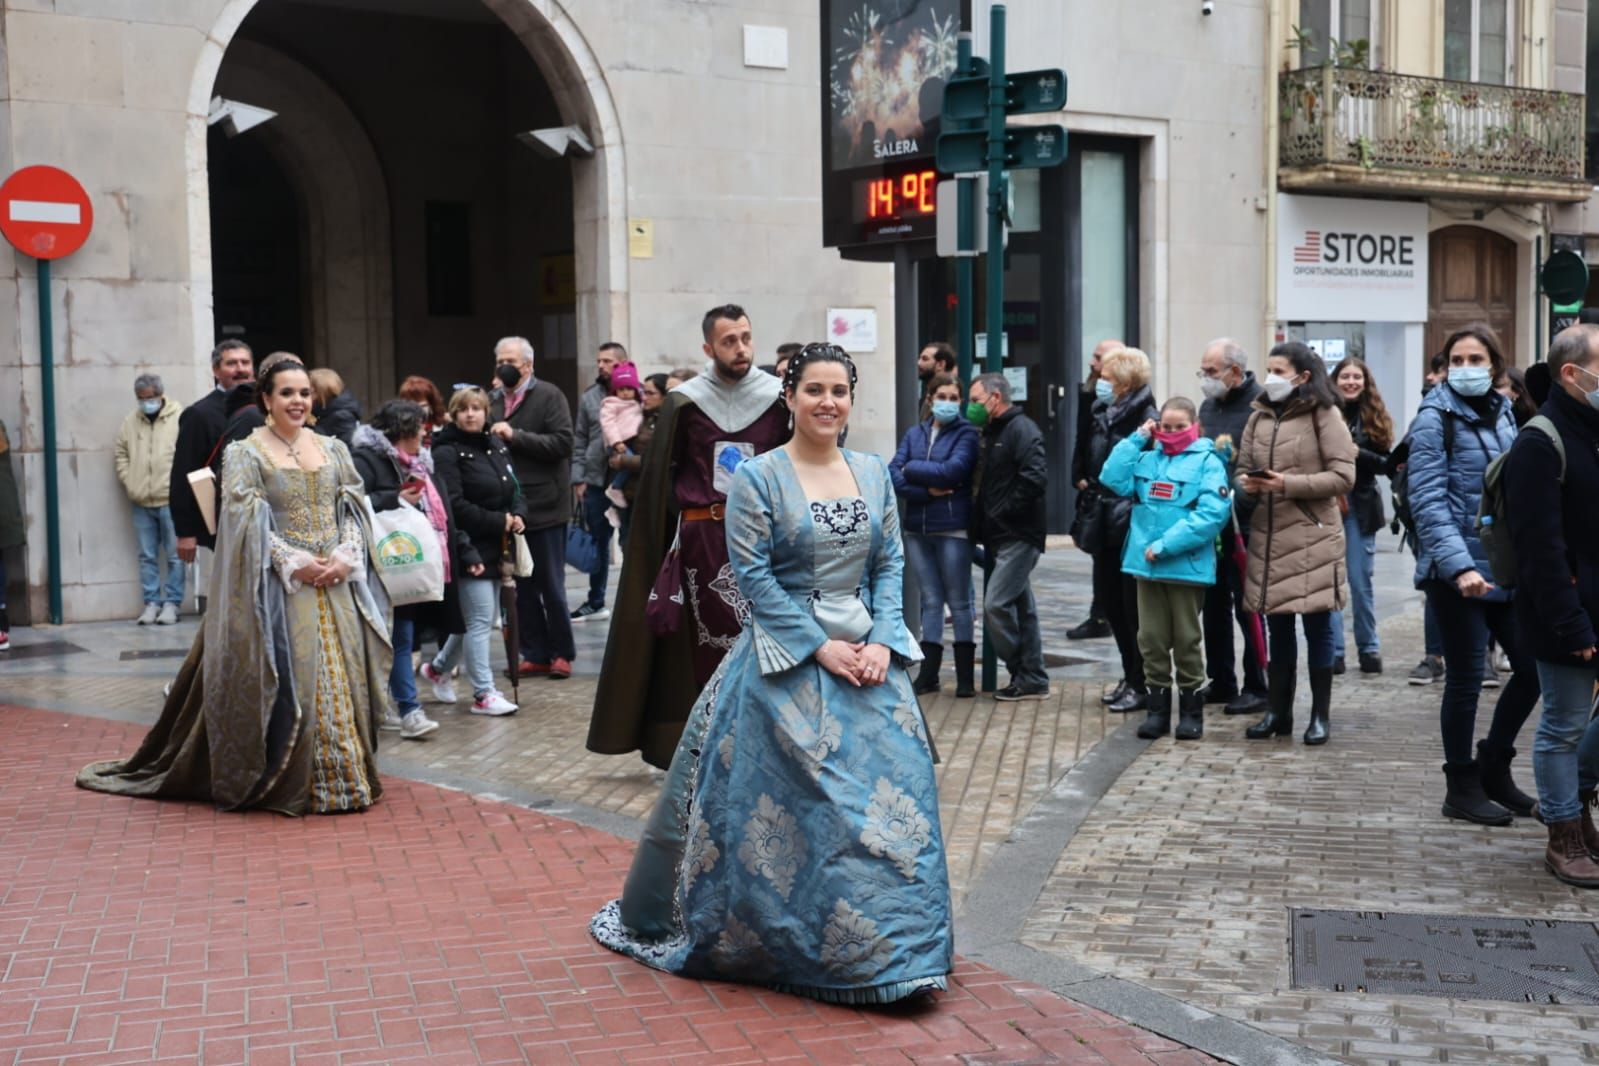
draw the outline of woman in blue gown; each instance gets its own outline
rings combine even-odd
[[[790,444],[743,462],[735,473],[726,511],[727,538],[745,629],[694,707],[624,888],[590,923],[597,941],[647,964],[683,976],[757,983],[836,1003],[887,1003],[945,988],[952,961],[951,907],[929,736],[905,667],[921,656],[902,619],[903,556],[892,484],[881,458],[839,448],[855,388],[855,367],[841,348],[812,344],[791,361],[783,383],[795,426]]]

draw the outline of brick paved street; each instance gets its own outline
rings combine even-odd
[[[588,915],[620,887],[632,846],[607,834],[502,803],[387,776],[383,801],[362,815],[291,820],[264,813],[223,814],[200,804],[158,803],[83,792],[70,785],[76,767],[95,757],[132,748],[143,728],[108,720],[0,706],[8,731],[0,757],[0,1045],[0,1063],[491,1063],[638,1062],[955,1063],[1044,1062],[1183,1064],[1211,1061],[1207,1057],[984,967],[961,963],[952,989],[936,1007],[867,1012],[822,1005],[760,990],[665,977],[597,947],[586,934]]]

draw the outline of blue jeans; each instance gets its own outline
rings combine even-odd
[[[1357,648],[1360,653],[1377,654],[1380,650],[1374,607],[1373,585],[1376,538],[1362,533],[1353,513],[1345,516],[1343,523],[1346,540],[1346,565]],[[1344,657],[1346,648],[1342,611],[1333,613],[1334,657]]]
[[[1594,790],[1599,784],[1599,719],[1591,719],[1595,683],[1599,678],[1599,662],[1579,666],[1559,665],[1537,660],[1536,667],[1542,691],[1544,709],[1533,742],[1533,764],[1542,819],[1551,824],[1578,818],[1582,812],[1578,793]]]
[[[590,577],[587,604],[596,608],[604,608],[608,577],[611,540],[614,530],[605,514],[611,503],[604,495],[605,485],[588,485],[583,498],[584,519],[595,542],[598,552],[598,564]],[[564,603],[564,584],[562,598]]]
[[[985,625],[994,650],[1010,672],[1012,682],[1026,689],[1044,689],[1050,684],[1041,652],[1041,634],[1030,578],[1041,553],[1035,546],[1018,541],[1008,541],[993,549],[994,565],[985,590]]]
[[[1297,636],[1294,623],[1296,618],[1300,619],[1305,634],[1307,651],[1307,665],[1312,668],[1330,668],[1333,664],[1333,632],[1330,611],[1301,614],[1276,614],[1267,616],[1268,642],[1268,656],[1271,663],[1289,663],[1297,668],[1298,656]]]
[[[133,505],[132,512],[139,545],[139,567],[143,603],[180,605],[183,600],[186,570],[176,553],[176,537],[169,508]],[[160,563],[164,557],[166,564],[166,580],[161,582]]]
[[[415,633],[415,624],[413,619],[396,614],[391,635],[393,659],[389,681],[390,693],[401,717],[420,708],[415,680],[412,656]]]
[[[463,575],[457,578],[458,595],[466,629],[465,635],[451,634],[432,661],[433,668],[440,673],[446,673],[464,659],[465,671],[473,686],[474,698],[481,698],[495,688],[490,660],[490,643],[497,604],[498,580],[485,577],[475,578]]]
[[[930,643],[942,643],[944,616],[946,602],[953,616],[953,637],[956,642],[974,642],[974,611],[971,594],[971,544],[966,538],[957,536],[906,534],[904,545],[921,590],[921,640]]]

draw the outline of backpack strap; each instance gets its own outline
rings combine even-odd
[[[1549,418],[1540,414],[1533,417],[1523,426],[1523,430],[1530,429],[1535,429],[1549,437],[1560,459],[1560,468],[1559,481],[1562,485],[1566,479],[1567,465],[1567,458],[1563,438],[1558,429]]]

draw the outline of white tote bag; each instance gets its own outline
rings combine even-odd
[[[415,507],[405,504],[390,510],[370,511],[375,549],[374,566],[394,606],[441,601],[444,595],[444,560],[437,533],[426,515]]]

